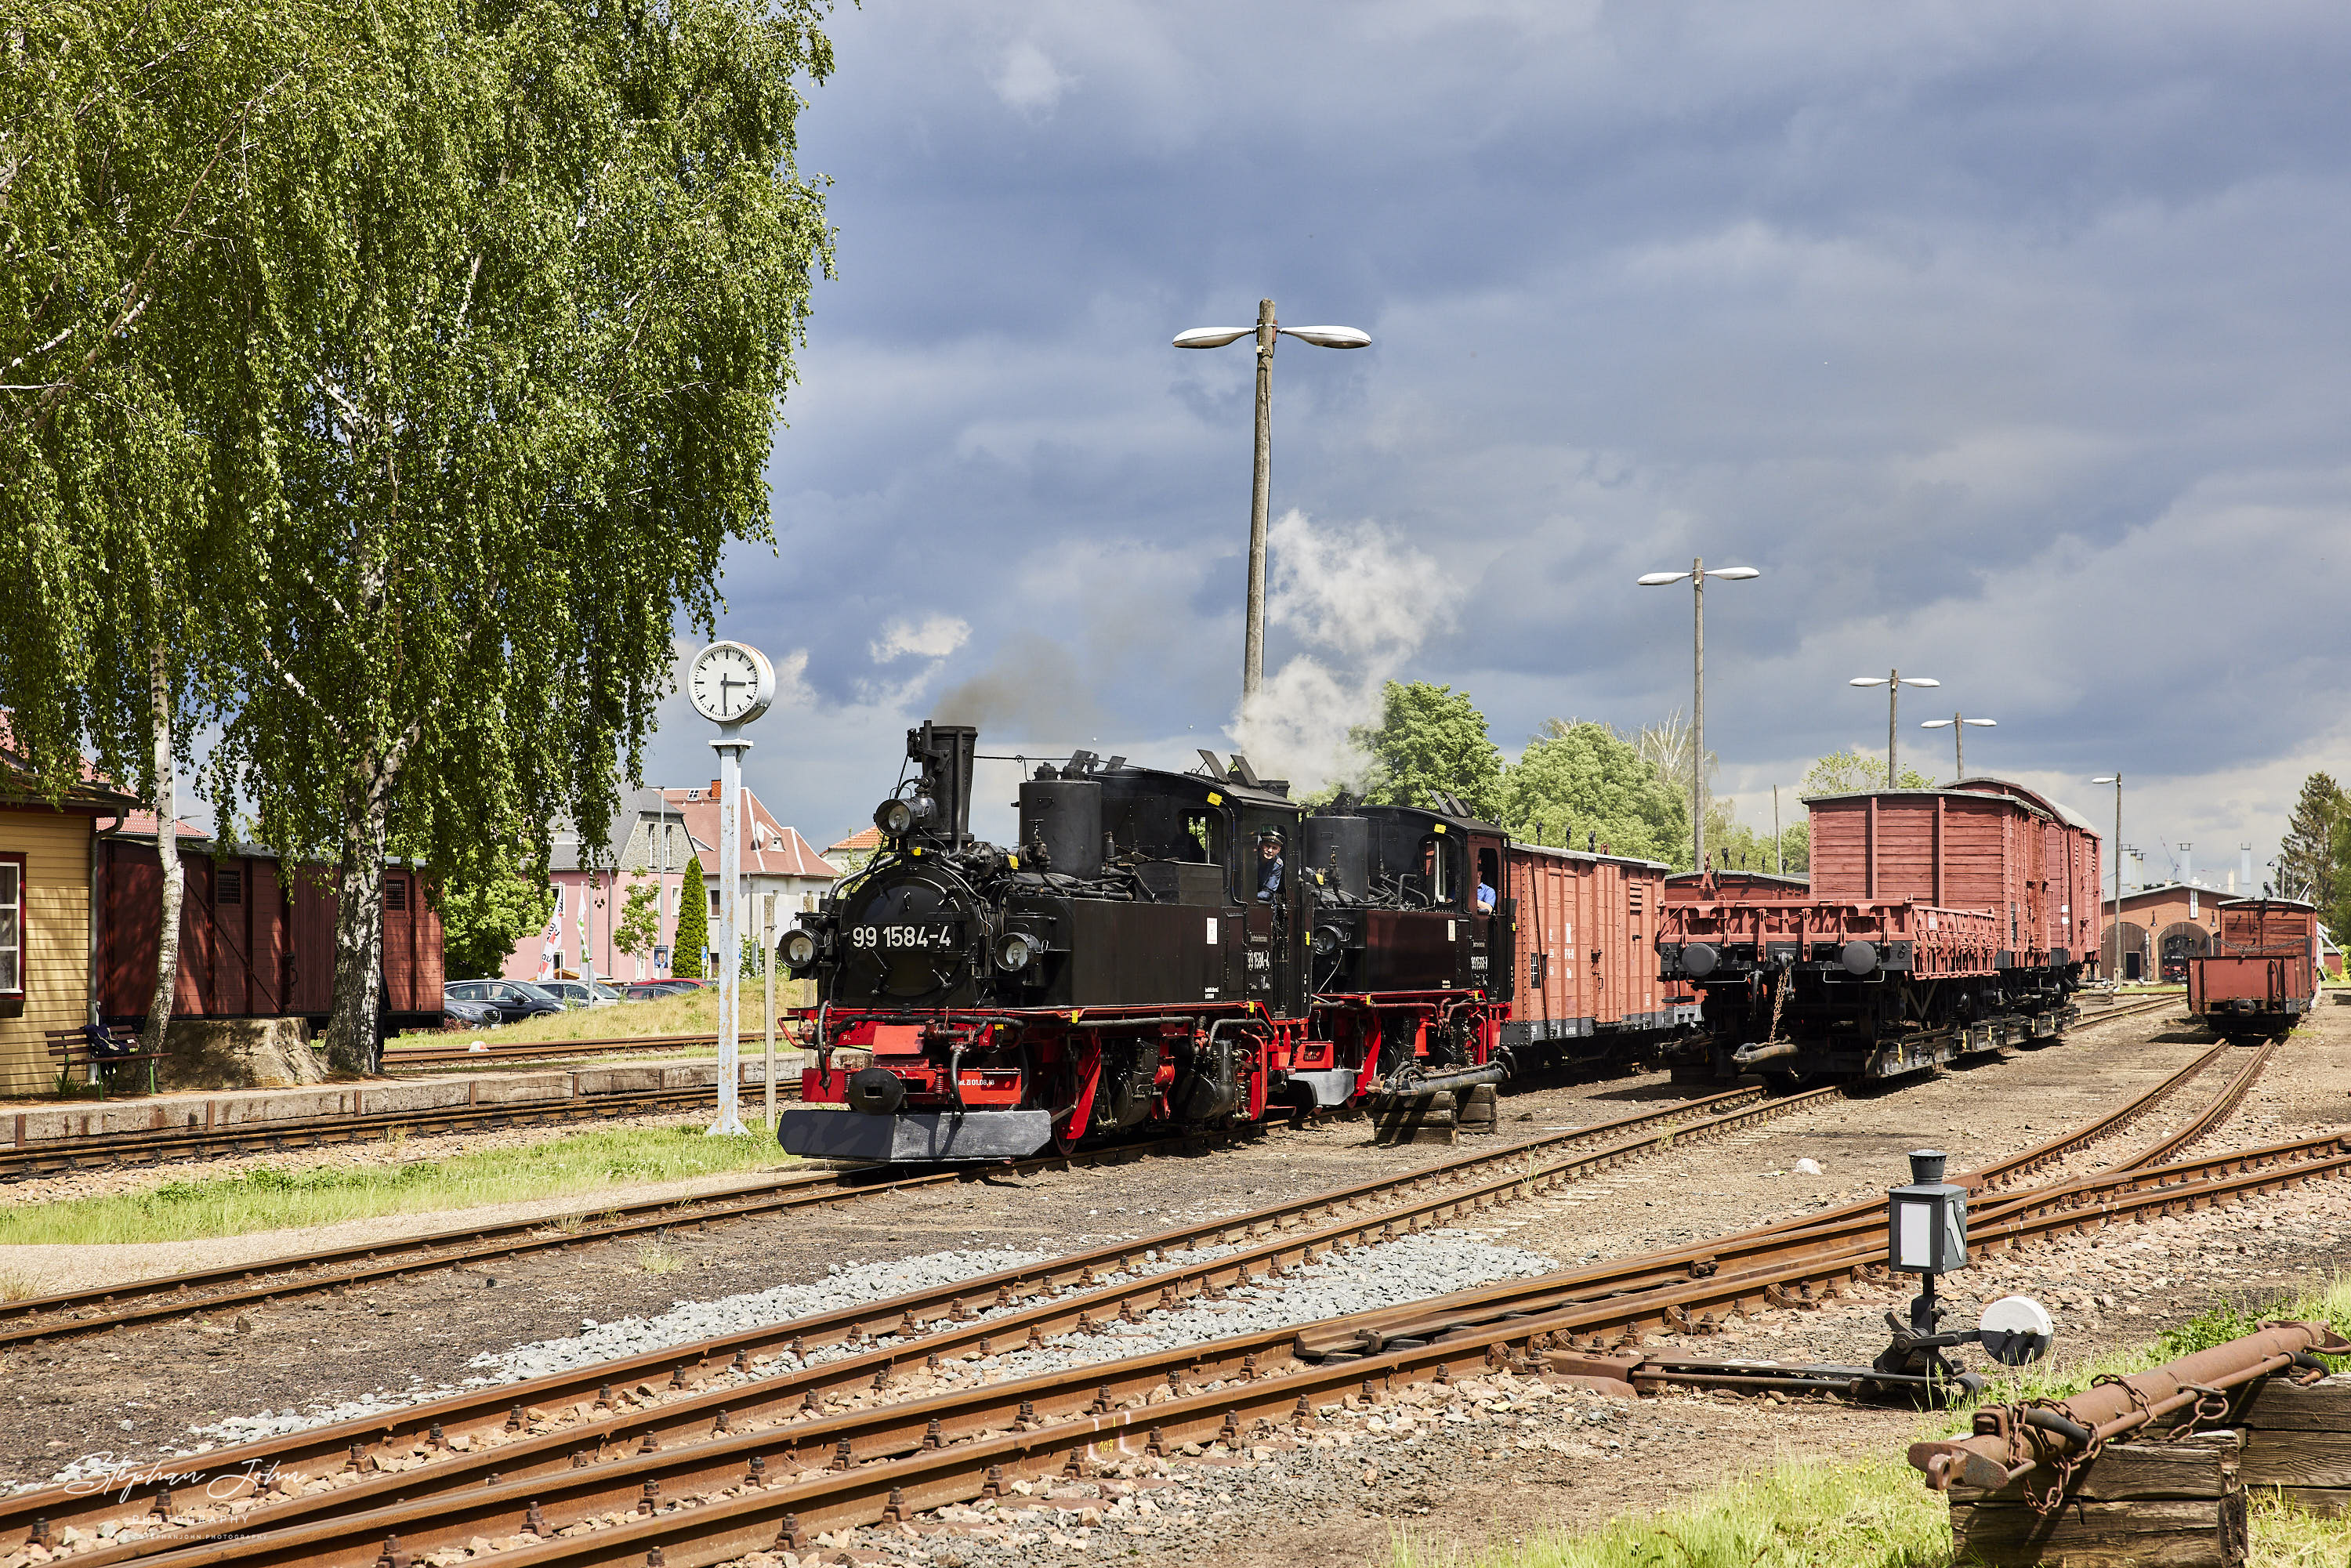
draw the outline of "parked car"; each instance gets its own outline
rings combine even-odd
[[[539,988],[528,982],[484,979],[447,983],[444,987],[444,1007],[449,1000],[486,1004],[496,1012],[499,1023],[507,1023],[527,1018],[563,1011],[563,1003]]]
[[[626,998],[632,1001],[655,999],[700,988],[705,983],[695,979],[673,977],[632,983],[626,988]]]
[[[601,982],[593,983],[579,980],[556,979],[535,983],[536,988],[554,997],[566,1007],[574,1009],[613,1005],[623,998],[621,992]]]
[[[487,1001],[475,1001],[444,995],[444,1027],[468,1028],[495,1028],[501,1020],[497,1009]]]

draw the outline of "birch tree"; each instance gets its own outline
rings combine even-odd
[[[561,814],[597,838],[616,805],[615,779],[636,778],[652,713],[670,677],[674,628],[713,624],[716,570],[726,541],[770,539],[763,470],[815,275],[830,263],[820,183],[799,177],[792,154],[802,88],[831,68],[815,0],[661,0],[597,7],[528,0],[387,0],[318,16],[305,37],[299,111],[277,113],[229,257],[222,309],[238,321],[252,417],[220,455],[244,552],[234,636],[248,681],[213,759],[216,791],[253,801],[263,836],[282,852],[331,860],[338,894],[329,1060],[348,1071],[377,1063],[383,864],[390,852],[464,865],[490,845],[520,844],[543,862],[549,821]]]
[[[176,0],[119,0],[68,6],[0,0],[0,542],[13,566],[9,613],[0,616],[0,706],[39,788],[54,798],[77,779],[86,753],[155,807],[162,872],[157,966],[143,1044],[162,1049],[175,991],[183,878],[176,843],[176,770],[189,761],[188,736],[220,697],[213,620],[218,531],[206,513],[206,434],[236,395],[218,353],[209,236],[241,197],[254,120],[291,80],[251,16]]]

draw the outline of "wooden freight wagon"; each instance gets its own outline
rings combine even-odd
[[[2074,967],[2096,950],[2099,924],[2097,839],[2086,825],[2070,821],[2036,793],[2004,780],[1973,779],[1955,789],[1874,792],[1811,798],[1811,893],[1833,900],[1907,902],[1991,914],[2001,935],[1998,969],[2034,969]]]
[[[1667,895],[1667,867],[1659,862],[1513,842],[1507,849],[1504,895],[1513,904],[1515,970],[1509,1019],[1501,1026],[1500,1040],[1522,1068],[1554,1060],[1613,1057],[1632,1061],[1656,1054],[1695,1030],[1700,1014],[1696,995],[1687,987],[1665,983],[1652,956]]]
[[[209,841],[182,839],[179,852],[185,880],[174,1016],[203,1018],[303,1017],[319,1028],[331,1013],[336,896],[333,869],[314,862],[287,866],[266,852],[246,847],[216,857]],[[108,1021],[142,1023],[152,997],[156,967],[155,918],[162,893],[158,850],[152,836],[101,836],[94,852],[99,920],[94,954],[100,1009]],[[384,873],[383,993],[388,1029],[434,1027],[443,1017],[443,928],[414,868],[394,863]]]
[[[2094,831],[2032,791],[2000,779],[1970,779],[1962,788],[1871,792],[1812,798],[1810,888],[1800,892],[1708,879],[1667,904],[1659,958],[1664,977],[1691,984],[1703,995],[1708,1051],[1719,1074],[1753,1067],[1782,1079],[1897,1075],[1938,1064],[1963,1052],[2057,1033],[2078,1014],[2069,1000],[2096,940],[2098,848]]]
[[[2226,1039],[2283,1038],[2310,1008],[2317,992],[2318,928],[2315,907],[2304,902],[2272,898],[2231,900],[2219,904],[2220,921],[2210,952],[2186,958],[2189,1011]]]

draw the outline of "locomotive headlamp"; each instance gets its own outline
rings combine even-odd
[[[1025,933],[1016,931],[1007,933],[998,940],[995,951],[995,960],[998,967],[1008,972],[1014,972],[1026,968],[1034,957],[1036,949],[1031,937]]]
[[[1893,1270],[1933,1276],[1965,1267],[1968,1261],[1966,1188],[1943,1182],[1947,1155],[1937,1150],[1917,1150],[1909,1155],[1913,1183],[1889,1190],[1888,1263]]]
[[[877,827],[885,834],[893,838],[904,838],[931,818],[935,808],[928,797],[916,797],[911,800],[895,796],[876,809],[873,819]]]
[[[814,963],[817,954],[817,945],[813,936],[803,930],[795,930],[788,936],[783,945],[783,953],[786,964],[792,968],[806,968]]]
[[[1335,928],[1327,925],[1315,928],[1312,934],[1311,940],[1312,952],[1319,957],[1328,958],[1342,948],[1344,939],[1343,934]]]

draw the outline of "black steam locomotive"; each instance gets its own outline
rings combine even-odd
[[[1020,783],[1017,847],[985,844],[968,831],[977,730],[926,723],[907,736],[914,776],[875,811],[886,846],[864,870],[843,881],[785,945],[791,974],[816,979],[820,1004],[802,1014],[817,1058],[778,1137],[795,1154],[888,1162],[1012,1158],[1146,1124],[1203,1127],[1346,1102],[1375,1086],[1494,1081],[1511,983],[1509,901],[1493,896],[1501,834],[1463,814],[1340,803],[1311,813],[1238,757],[1180,775],[1081,752]]]

